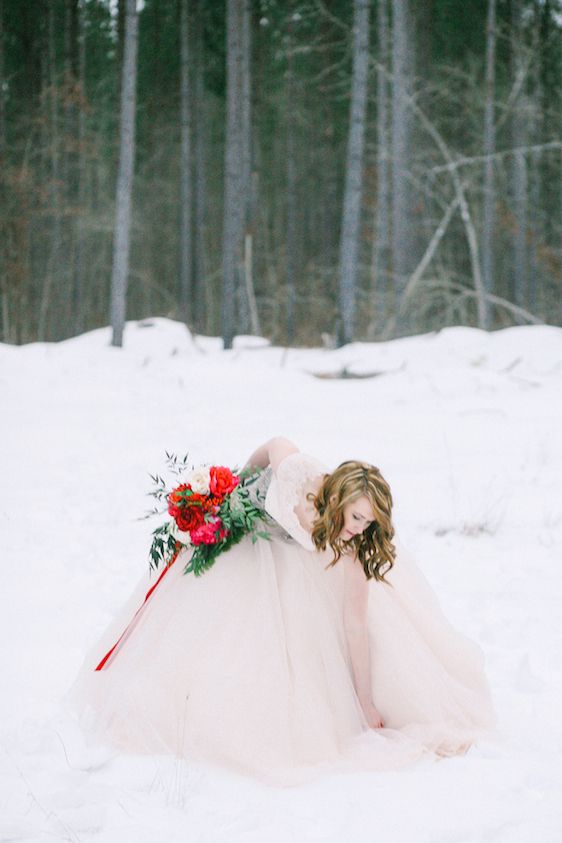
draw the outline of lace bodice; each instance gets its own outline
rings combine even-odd
[[[309,533],[303,526],[295,510],[305,517],[314,509],[312,503],[306,500],[306,495],[327,472],[326,468],[314,458],[300,452],[287,456],[279,465],[275,472],[268,469],[270,473],[264,506],[266,512],[294,539],[307,550],[315,550]]]

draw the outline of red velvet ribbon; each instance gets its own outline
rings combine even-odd
[[[141,605],[121,635],[113,646],[106,654],[99,663],[94,671],[99,671],[106,667],[108,662],[121,643],[126,639],[132,630],[140,614],[144,608],[147,602],[154,592],[164,577],[175,562],[182,548],[181,545],[178,546],[171,559],[165,566],[157,580],[147,592]]]

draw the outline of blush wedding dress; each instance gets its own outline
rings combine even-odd
[[[355,690],[343,619],[344,565],[330,566],[332,551],[317,552],[294,510],[303,503],[308,486],[328,470],[306,454],[294,453],[282,460],[275,473],[269,467],[261,475],[255,491],[270,519],[270,540],[246,538],[219,557],[211,569],[199,577],[184,573],[181,554],[145,602],[145,595],[154,583],[154,574],[147,575],[87,657],[67,699],[88,734],[127,753],[173,753],[179,757],[212,762],[278,784],[298,783],[321,771],[389,770],[399,768],[426,754],[444,756],[462,753],[493,728],[494,716],[480,648],[455,630],[444,616],[435,595],[409,554],[397,543],[397,557],[385,583],[369,580],[368,622],[373,701],[385,724],[383,729],[368,729]],[[94,668],[117,641],[101,671]]]

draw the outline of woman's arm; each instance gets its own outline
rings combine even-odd
[[[372,700],[370,649],[369,644],[367,620],[367,614],[369,587],[362,565],[352,556],[348,554],[341,557],[344,567],[344,624],[352,666],[355,686],[358,698],[370,728],[378,728],[383,726],[382,720]]]
[[[299,451],[298,447],[289,440],[283,437],[274,437],[256,449],[248,459],[245,467],[253,466],[263,468],[270,465],[275,471],[279,464],[286,456]]]

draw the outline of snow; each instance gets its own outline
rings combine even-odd
[[[162,318],[127,324],[124,349],[110,348],[107,328],[56,344],[0,345],[2,480],[0,496],[3,560],[0,675],[0,839],[19,841],[152,841],[212,843],[227,841],[395,843],[553,843],[562,839],[562,576],[562,496],[561,492],[562,330],[552,327],[517,327],[489,334],[464,327],[377,344],[356,343],[337,350],[275,348],[262,338],[238,337],[233,351],[223,352],[217,337],[191,337],[184,326]],[[150,507],[148,473],[162,470],[165,450],[190,455],[194,462],[214,461],[239,466],[259,443],[281,433],[331,466],[353,456],[378,464],[394,489],[398,531],[433,584],[450,619],[483,647],[500,723],[500,737],[459,758],[437,761],[426,759],[403,772],[326,776],[299,788],[273,788],[228,772],[163,757],[125,757],[88,745],[60,703],[85,654],[133,588],[146,564],[151,523],[137,518]]]

